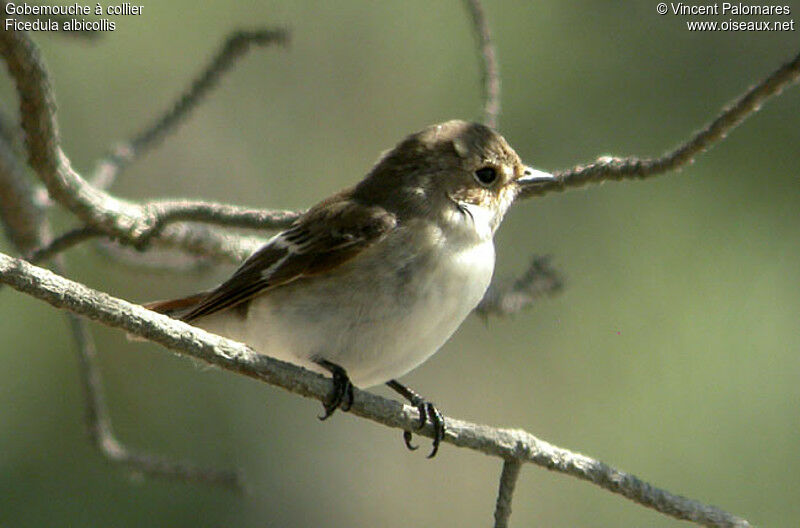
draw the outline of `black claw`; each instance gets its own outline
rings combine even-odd
[[[325,360],[318,360],[317,363],[324,368],[330,371],[332,375],[333,386],[331,394],[323,404],[325,414],[318,417],[321,420],[327,420],[338,408],[345,412],[349,411],[353,403],[354,397],[354,390],[353,385],[344,369],[338,365]]]
[[[416,450],[420,446],[414,445],[411,443],[412,437],[412,433],[409,431],[404,431],[403,434],[403,438],[405,442],[406,447],[410,450],[412,451]]]
[[[406,398],[412,406],[416,407],[419,413],[419,421],[416,429],[420,430],[424,428],[426,423],[430,422],[434,429],[433,446],[428,458],[433,458],[438,452],[439,446],[445,435],[445,423],[444,418],[440,411],[431,403],[425,400],[416,393],[395,380],[392,380],[386,383],[391,388]],[[418,446],[411,444],[412,436],[411,431],[403,431],[403,438],[408,449],[415,450]]]

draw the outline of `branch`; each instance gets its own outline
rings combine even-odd
[[[155,342],[180,353],[285,389],[296,394],[322,401],[327,398],[332,385],[329,379],[296,366],[256,353],[243,344],[220,337],[184,323],[89,288],[18,259],[0,253],[0,280],[23,292],[53,305]],[[630,474],[614,469],[599,461],[552,445],[522,430],[500,429],[447,418],[447,431],[443,441],[507,460],[535,464],[548,469],[580,478],[648,507],[676,518],[714,527],[748,527],[750,523],[717,508],[658,489]],[[418,422],[417,410],[407,405],[356,389],[350,412],[386,426],[406,430],[415,429]],[[430,438],[434,433],[432,425],[428,423],[419,433]]]
[[[84,389],[88,430],[95,445],[106,459],[126,466],[130,469],[147,475],[221,486],[241,491],[244,487],[238,472],[199,467],[181,462],[175,462],[145,453],[131,451],[117,440],[112,431],[98,370],[95,361],[95,346],[85,320],[67,311],[67,319],[76,342],[82,385]],[[2,163],[14,158],[3,158],[3,150],[7,148],[5,141],[0,140],[0,211],[4,213],[0,217],[8,232],[12,242],[21,252],[37,246],[51,249],[49,254],[45,251],[31,254],[32,259],[54,256],[60,247],[65,248],[87,234],[87,229],[74,230],[48,244],[42,244],[48,237],[47,221],[41,209],[36,206],[33,194],[34,190],[19,172],[7,171],[8,166]],[[55,262],[56,269],[63,270],[65,264],[60,259]]]
[[[242,477],[237,471],[200,467],[184,462],[177,462],[147,453],[134,451],[121,444],[114,435],[104,395],[99,371],[96,364],[96,348],[85,320],[72,313],[67,313],[69,323],[78,348],[79,369],[86,405],[86,418],[88,431],[95,446],[109,461],[123,465],[136,472],[152,477],[166,478],[189,482],[220,486],[242,492],[244,488]]]
[[[79,227],[70,230],[54,238],[47,243],[39,246],[34,249],[26,256],[26,260],[34,264],[44,262],[84,241],[104,235],[101,231],[93,227]]]
[[[515,487],[521,467],[521,462],[514,460],[505,460],[503,464],[495,512],[495,528],[507,528],[509,519],[511,514],[511,504]]]
[[[97,163],[92,183],[106,189],[119,172],[142,155],[156,146],[181,123],[185,121],[188,116],[219,83],[223,76],[254,46],[287,45],[290,36],[286,30],[280,28],[248,31],[235,31],[228,36],[218,52],[197,78],[192,82],[188,90],[175,101],[169,110],[151,125],[137,134],[129,141],[116,146],[110,155]]]
[[[492,41],[490,30],[480,0],[464,0],[465,5],[471,17],[476,38],[481,56],[480,67],[483,84],[484,114],[483,123],[490,127],[497,128],[500,109],[500,76],[495,47]]]
[[[113,433],[95,359],[96,353],[94,343],[85,320],[72,313],[65,312],[76,344],[81,378],[85,398],[87,427],[94,444],[104,457],[113,462],[122,464],[134,471],[148,475],[222,486],[242,491],[243,485],[237,472],[200,467],[130,450],[116,439]],[[100,234],[95,228],[80,228],[69,232],[47,243],[49,236],[48,222],[35,196],[37,190],[27,181],[10,142],[10,135],[0,133],[0,220],[5,227],[11,241],[21,252],[27,252],[36,247],[43,249],[31,251],[30,260],[38,260],[55,256],[61,251],[86,238]],[[64,268],[63,259],[57,259],[54,265],[61,273]]]
[[[150,273],[154,272],[177,273],[193,273],[213,269],[215,265],[219,264],[219,260],[212,257],[195,256],[173,248],[162,248],[150,247],[145,251],[139,251],[129,246],[122,245],[109,240],[99,240],[94,244],[94,248],[100,255],[110,258],[116,263],[140,271],[144,269]]]
[[[15,82],[21,105],[21,121],[30,163],[43,181],[52,198],[72,212],[87,225],[99,228],[109,236],[140,247],[143,241],[150,241],[152,231],[160,230],[159,243],[178,247],[197,254],[219,256],[239,261],[249,254],[243,248],[253,251],[254,247],[248,240],[236,240],[215,230],[199,228],[195,226],[162,226],[168,222],[162,221],[145,205],[117,198],[92,186],[73,169],[68,158],[61,148],[52,89],[38,49],[26,33],[6,31],[0,34],[0,51]],[[172,111],[147,133],[133,140],[135,144],[148,145],[176,123],[214,83],[222,71],[230,65],[231,58],[242,51],[237,51],[231,55],[221,54],[222,58],[215,61],[216,66],[200,79],[199,86],[190,91]],[[232,38],[226,49],[242,50],[243,36]],[[245,209],[244,217],[252,218],[252,210]],[[228,211],[228,225],[233,211]]]
[[[76,342],[82,385],[84,389],[88,430],[95,446],[106,459],[126,466],[130,469],[147,475],[221,486],[241,491],[244,487],[238,472],[199,467],[181,462],[175,462],[145,453],[132,451],[118,441],[113,434],[98,370],[95,361],[95,346],[85,320],[71,313],[66,312],[69,325]],[[48,222],[41,207],[37,205],[34,187],[26,180],[15,154],[5,138],[0,138],[0,220],[7,230],[11,243],[24,253],[37,246],[45,249],[31,252],[30,259],[35,260],[56,256],[58,252],[88,237],[99,234],[95,228],[78,228],[48,243],[44,243],[49,237]],[[54,265],[60,272],[64,269],[63,259],[57,259]]]
[[[190,202],[152,202],[147,204],[153,227],[149,232],[139,238],[138,245],[141,250],[156,237],[163,234],[167,223],[186,220],[198,221],[223,225],[255,229],[273,229],[289,225],[300,213],[289,211],[269,211],[241,208],[234,206],[204,202]],[[164,241],[174,240],[187,249],[199,256],[210,256],[221,257],[237,264],[248,256],[264,242],[260,237],[244,237],[196,226],[182,225],[170,230],[158,242],[165,246]],[[106,235],[101,229],[91,226],[82,226],[68,231],[31,251],[25,259],[33,263],[39,263],[50,259],[82,242]],[[4,204],[0,188],[0,205]],[[0,185],[3,178],[0,174]]]
[[[275,229],[288,227],[294,221],[301,216],[302,212],[283,210],[267,210],[249,209],[231,205],[214,203],[203,201],[175,200],[166,200],[149,202],[144,206],[151,218],[149,231],[138,238],[137,245],[145,248],[151,239],[158,236],[168,224],[182,221],[203,222],[222,226],[255,229]]]
[[[794,59],[784,64],[728,106],[712,121],[688,140],[673,150],[658,158],[644,158],[630,157],[624,158],[604,157],[598,158],[594,163],[555,173],[557,179],[552,183],[524,188],[519,198],[526,198],[583,186],[592,183],[601,183],[608,180],[619,181],[630,179],[643,179],[678,169],[692,162],[697,155],[705,151],[724,138],[733,129],[758,110],[766,101],[797,81],[800,76],[800,53]]]

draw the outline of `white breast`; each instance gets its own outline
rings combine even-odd
[[[363,382],[365,386],[381,383],[403,375],[418,366],[436,352],[451,336],[481,300],[491,280],[494,264],[494,248],[491,240],[478,246],[443,257],[427,278],[427,284],[418,294],[408,293],[409,297],[417,295],[416,301],[409,309],[391,314],[394,319],[375,332],[376,350],[383,349],[379,357],[367,357],[373,365],[368,369],[364,369]]]

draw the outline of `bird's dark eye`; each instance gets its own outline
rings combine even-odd
[[[477,181],[482,185],[487,186],[493,184],[497,179],[497,171],[495,167],[490,166],[486,166],[476,170],[474,174]]]

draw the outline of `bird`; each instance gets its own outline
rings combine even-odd
[[[435,456],[446,431],[444,418],[436,406],[396,380],[430,358],[450,337],[482,299],[492,279],[495,262],[494,234],[521,188],[551,182],[553,175],[526,166],[501,134],[480,123],[454,120],[428,127],[409,136],[383,154],[360,182],[316,204],[253,253],[230,277],[215,288],[179,299],[151,302],[146,307],[248,345],[257,352],[333,377],[333,390],[324,403],[324,421],[338,409],[348,411],[353,401],[353,387],[366,388],[385,383],[419,410],[419,430],[430,421],[435,432],[430,457]],[[411,431],[403,431],[407,448],[414,449]]]

